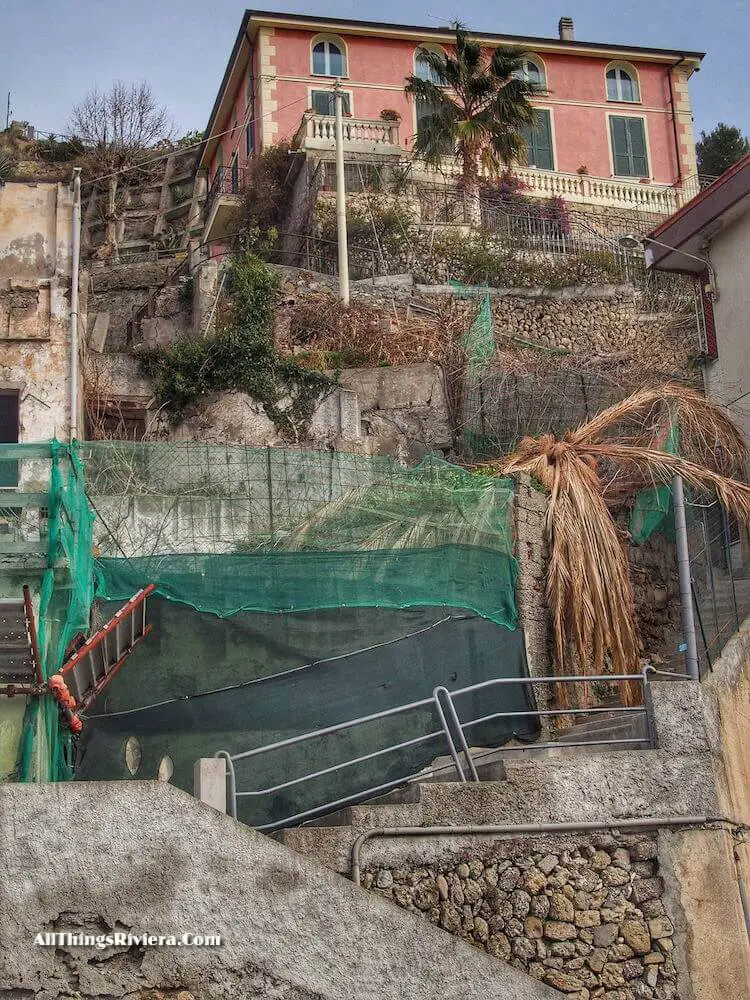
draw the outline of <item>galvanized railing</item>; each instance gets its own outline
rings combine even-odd
[[[647,667],[639,674],[583,676],[499,678],[450,691],[442,686],[435,687],[430,697],[237,753],[219,749],[213,756],[225,759],[226,767],[228,810],[237,819],[237,799],[271,797],[323,777],[341,773],[349,768],[418,746],[442,736],[460,782],[479,781],[474,757],[470,751],[466,733],[474,727],[498,720],[539,720],[556,717],[583,716],[595,718],[600,714],[642,718],[642,736],[582,739],[576,742],[535,742],[529,745],[536,750],[606,745],[619,748],[655,746],[655,737],[647,689],[649,676],[655,669]],[[328,738],[370,723],[414,713],[426,709],[434,710],[440,725],[438,730],[412,737],[266,787],[237,790],[237,763],[255,761],[263,755]],[[529,709],[525,711],[499,711],[466,720],[460,719],[454,700],[465,695],[509,685],[521,685],[530,692],[537,685],[584,685],[596,683],[641,684],[642,704],[628,707]],[[328,800],[270,823],[256,826],[261,830],[271,831],[301,822],[383,793],[426,776],[423,770],[401,774],[395,779],[361,788],[354,794]],[[493,749],[491,754],[518,751],[518,747],[501,746]]]

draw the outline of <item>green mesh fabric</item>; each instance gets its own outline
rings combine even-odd
[[[145,762],[170,752],[180,786],[189,788],[192,763],[223,745],[263,744],[283,732],[301,732],[323,720],[345,719],[431,693],[436,683],[452,686],[500,676],[526,676],[522,635],[516,626],[512,517],[513,487],[509,480],[472,474],[432,456],[410,470],[390,458],[338,453],[180,443],[99,442],[70,447],[53,442],[49,449],[47,568],[42,579],[39,630],[46,677],[59,669],[72,639],[105,621],[121,603],[150,581],[158,587],[148,616],[155,628],[89,710],[77,748],[76,778],[123,777],[123,745],[129,734],[139,738]],[[24,781],[71,777],[70,738],[53,701],[47,697],[31,703],[23,737],[20,774]],[[438,737],[415,756],[392,767],[420,767],[445,749]],[[475,734],[491,744],[503,741],[512,733],[495,724]],[[276,799],[248,819],[273,818],[285,807]],[[385,737],[380,730],[363,738],[363,753]],[[529,736],[535,724],[521,718],[514,733]],[[378,775],[352,777],[353,792]],[[420,725],[429,733],[436,723],[429,712]],[[529,704],[528,693],[518,690],[518,708]],[[156,712],[154,701],[170,704]],[[292,808],[309,804],[303,796]]]
[[[90,496],[100,522],[101,557],[97,561],[98,596],[123,601],[146,582],[154,582],[160,595],[224,617],[241,611],[282,612],[349,607],[405,608],[424,605],[464,607],[508,628],[515,628],[515,561],[512,554],[512,484],[509,480],[472,475],[438,458],[428,458],[411,470],[390,459],[339,453],[197,445],[168,445],[119,442],[88,444],[86,458]]]
[[[629,529],[633,543],[637,545],[644,544],[653,533],[662,532],[673,537],[674,522],[671,485],[663,485],[646,488],[638,494],[630,516]],[[668,434],[662,450],[673,455],[678,454],[680,437],[678,424],[674,421],[670,426]]]
[[[222,749],[240,751],[431,696],[436,685],[460,686],[499,677],[526,677],[523,635],[516,625],[512,516],[513,486],[509,480],[471,474],[433,456],[408,470],[392,459],[342,453],[180,444],[105,442],[86,445],[87,488],[97,516],[97,595],[115,603],[98,611],[102,619],[148,581],[157,584],[147,612],[154,629],[88,712],[78,747],[76,774],[81,779],[152,778],[168,757],[175,784],[190,791],[194,761]],[[237,771],[242,786],[260,789],[316,770],[326,773],[314,782],[241,799],[240,818],[254,825],[280,821],[418,771],[447,750],[434,710],[411,717],[395,716],[328,740],[276,751]],[[521,715],[475,727],[471,738],[486,746],[536,735],[536,719]],[[533,698],[520,684],[488,692],[464,709],[478,719],[502,708],[523,714]],[[418,737],[416,744],[392,756],[379,753],[389,743]],[[136,771],[127,769],[126,748],[138,744]],[[348,756],[363,757],[355,768],[337,768]]]
[[[69,446],[53,440],[43,454],[39,445],[28,445],[29,462],[21,461],[21,468],[29,470],[28,483],[21,475],[19,485],[21,492],[29,483],[38,489],[41,480],[47,487],[47,541],[46,566],[41,579],[38,614],[38,639],[43,674],[46,679],[60,669],[70,642],[76,635],[88,633],[94,581],[92,542],[93,516],[86,499],[83,470],[76,443]],[[63,780],[71,777],[70,733],[66,726],[62,726],[57,703],[50,697],[30,698],[21,741],[17,774],[21,781]],[[30,465],[31,456],[48,455]]]
[[[496,349],[490,295],[485,293],[478,315],[461,341],[466,351],[468,372],[470,376],[484,369],[489,362],[495,357]]]

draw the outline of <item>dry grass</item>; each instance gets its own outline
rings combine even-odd
[[[750,487],[730,477],[742,474],[748,458],[745,440],[725,413],[694,390],[672,383],[639,391],[556,440],[552,435],[524,439],[515,453],[490,466],[501,475],[528,471],[550,494],[545,528],[551,552],[547,575],[547,596],[553,622],[557,669],[564,673],[573,649],[585,674],[602,674],[607,658],[614,673],[635,673],[640,670],[633,593],[624,535],[616,526],[605,497],[610,484],[617,483],[620,496],[628,489],[634,492],[647,483],[667,483],[678,473],[693,487],[714,490],[726,509],[745,524],[750,524]],[[676,421],[680,430],[680,457],[659,450],[668,422]],[[626,701],[634,704],[641,692],[635,682],[627,686]]]
[[[331,367],[330,358],[343,359],[347,364],[367,366],[410,364],[426,361],[442,363],[454,339],[452,334],[448,335],[441,315],[420,315],[398,304],[386,310],[363,299],[356,299],[346,308],[334,293],[320,292],[303,296],[287,309],[287,329],[282,335],[277,346],[294,352],[298,359],[311,366]]]

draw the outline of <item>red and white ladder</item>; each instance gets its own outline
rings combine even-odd
[[[146,600],[155,588],[154,584],[150,584],[134,595],[114,616],[81,646],[69,656],[56,676],[60,676],[76,703],[77,710],[85,709],[99,694],[119,670],[130,653],[151,631],[153,626],[146,623]],[[54,678],[50,678],[50,687]]]

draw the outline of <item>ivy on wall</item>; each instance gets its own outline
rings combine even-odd
[[[157,348],[144,354],[141,363],[143,372],[154,380],[157,399],[175,424],[181,420],[186,407],[207,393],[231,390],[242,391],[259,401],[279,432],[292,441],[304,438],[316,406],[335,386],[335,380],[324,373],[303,367],[292,357],[280,356],[273,343],[273,325],[280,289],[280,279],[255,254],[237,253],[230,261],[226,283],[228,305],[216,333],[206,337],[192,336],[181,339],[168,348]]]

